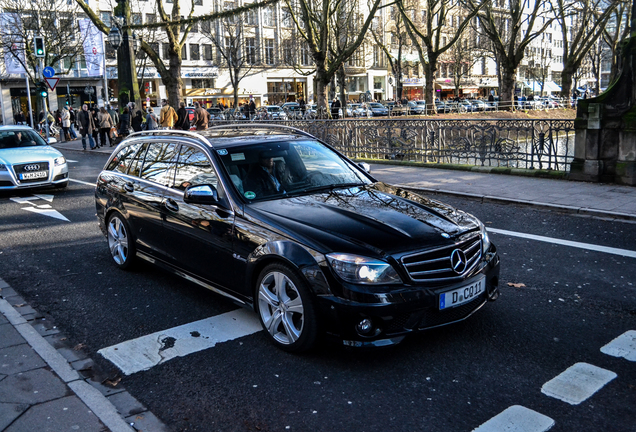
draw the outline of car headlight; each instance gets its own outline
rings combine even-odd
[[[390,264],[383,261],[360,256],[341,253],[332,253],[326,255],[329,263],[338,276],[347,282],[367,284],[390,284],[402,282],[399,276]]]
[[[56,166],[65,164],[66,162],[66,160],[64,156],[62,156],[55,159],[54,162]]]
[[[486,228],[483,224],[483,223],[479,222],[480,228],[480,232],[482,239],[482,254],[486,253],[490,247],[491,241],[490,243],[489,235]]]
[[[4,164],[0,164],[0,171],[8,171],[7,166]]]

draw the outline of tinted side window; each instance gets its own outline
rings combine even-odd
[[[211,163],[204,152],[193,147],[182,145],[177,163],[177,165],[174,188],[181,190],[185,190],[188,186],[207,184],[211,185],[218,189],[218,179]]]
[[[165,185],[169,185],[175,158],[177,145],[166,143],[151,143],[148,148],[140,175],[141,178],[159,183]]]
[[[127,173],[131,162],[141,146],[141,143],[136,143],[129,146],[122,148],[117,154],[111,161],[106,169],[112,171],[116,171],[122,173]]]
[[[141,148],[134,157],[130,164],[129,175],[139,177],[141,167],[143,163],[146,152],[148,148],[148,144],[144,143]]]

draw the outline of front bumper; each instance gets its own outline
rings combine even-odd
[[[450,324],[467,319],[489,301],[495,301],[499,295],[498,289],[500,266],[500,260],[493,245],[478,269],[468,278],[459,283],[438,287],[408,286],[399,287],[390,295],[379,295],[371,302],[368,295],[359,296],[355,301],[334,295],[318,296],[318,310],[326,333],[342,341],[344,345],[357,347],[390,345],[400,342],[407,334]],[[439,294],[468,285],[482,277],[485,277],[485,291],[468,302],[455,307],[439,310]],[[360,324],[367,319],[372,325],[372,332],[360,332]]]
[[[59,165],[55,165],[54,161],[51,160],[47,162],[51,168],[48,171],[47,177],[33,181],[21,181],[15,172],[13,167],[9,166],[8,169],[0,171],[0,190],[12,190],[34,188],[53,186],[69,182],[68,165],[65,163]]]

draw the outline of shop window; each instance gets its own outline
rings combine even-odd
[[[191,80],[192,86],[192,88],[197,89],[201,89],[212,88],[214,87],[212,79],[193,79]]]

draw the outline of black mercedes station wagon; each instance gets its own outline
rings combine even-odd
[[[380,346],[397,343],[410,333],[464,320],[498,295],[499,258],[483,224],[472,215],[408,191],[378,182],[363,168],[308,133],[286,126],[252,124],[221,126],[197,133],[165,130],[133,133],[116,148],[97,180],[95,196],[98,219],[116,266],[126,270],[138,259],[149,261],[256,311],[268,337],[277,346],[288,351],[304,351],[313,346],[319,335],[333,336],[349,347]]]

